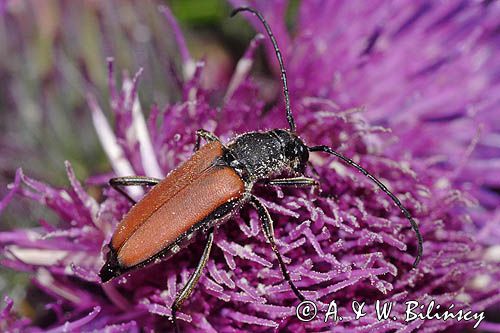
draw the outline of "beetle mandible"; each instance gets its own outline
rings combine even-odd
[[[276,129],[260,132],[249,132],[240,135],[225,145],[212,133],[202,130],[196,132],[195,152],[192,157],[170,173],[163,180],[140,176],[119,177],[110,180],[111,186],[132,201],[134,205],[121,221],[112,237],[106,261],[99,274],[103,283],[131,270],[168,257],[178,252],[199,232],[206,233],[207,242],[199,262],[185,285],[177,295],[172,307],[172,319],[178,332],[176,312],[193,291],[207,262],[214,239],[215,227],[228,220],[231,215],[248,202],[254,206],[261,220],[263,232],[276,257],[284,278],[294,293],[302,302],[305,298],[292,281],[275,242],[272,219],[265,205],[250,192],[256,183],[279,186],[318,186],[316,180],[303,176],[311,152],[324,152],[335,156],[364,174],[389,196],[409,221],[417,236],[418,250],[414,264],[414,268],[422,257],[423,241],[417,225],[409,212],[394,194],[387,189],[385,185],[358,164],[327,146],[307,146],[296,133],[296,125],[291,111],[286,74],[281,53],[271,29],[261,13],[250,7],[239,7],[232,11],[231,17],[244,10],[253,13],[264,26],[273,46],[280,66],[286,112],[289,129]],[[137,203],[120,187],[134,185],[153,186],[151,190]],[[201,139],[207,140],[207,144],[200,148]],[[288,178],[275,178],[286,174],[293,176]]]

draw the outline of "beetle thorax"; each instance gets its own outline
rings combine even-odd
[[[295,135],[285,130],[273,130],[265,132],[252,132],[243,134],[232,141],[228,146],[229,153],[234,157],[233,166],[235,169],[242,168],[247,175],[249,181],[256,181],[262,179],[267,179],[283,173],[296,174],[302,173],[308,158],[308,151],[302,140]]]

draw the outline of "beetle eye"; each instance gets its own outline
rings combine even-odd
[[[307,163],[309,159],[309,152],[307,148],[305,146],[301,145],[299,149],[298,156],[300,163],[299,170],[298,171],[302,173],[305,169]]]
[[[301,142],[293,141],[286,145],[284,150],[285,156],[289,161],[293,163],[293,169],[301,174],[304,170],[309,157],[309,153],[306,147]]]
[[[285,150],[285,156],[289,159],[291,160],[297,157],[298,152],[297,147],[294,143],[289,143],[291,144],[286,145]]]

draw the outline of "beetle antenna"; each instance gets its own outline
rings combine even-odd
[[[243,11],[247,11],[253,13],[261,21],[265,28],[273,46],[278,60],[281,72],[281,79],[283,84],[283,88],[286,110],[286,114],[290,129],[291,132],[295,132],[296,128],[295,122],[292,113],[290,105],[289,93],[288,89],[286,72],[284,67],[282,55],[280,51],[276,40],[274,36],[270,27],[260,12],[255,9],[251,7],[238,7],[231,12],[230,16],[233,17],[238,13]]]
[[[316,151],[319,152],[325,152],[335,156],[342,160],[346,163],[355,168],[366,176],[371,180],[384,192],[390,197],[409,221],[413,230],[415,231],[417,237],[418,243],[418,250],[417,255],[413,264],[413,267],[416,267],[420,261],[422,257],[423,251],[423,240],[419,230],[418,225],[412,217],[410,213],[403,205],[400,201],[392,192],[388,190],[386,186],[374,176],[361,166],[350,159],[344,156],[330,148],[331,147],[320,145],[322,146],[318,146],[308,147],[308,150],[312,152]]]

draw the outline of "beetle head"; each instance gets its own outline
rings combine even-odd
[[[303,174],[307,163],[309,159],[309,153],[308,148],[302,140],[295,134],[287,130],[275,130],[275,132],[280,139],[282,146],[282,151],[288,163],[292,170],[298,173]]]

